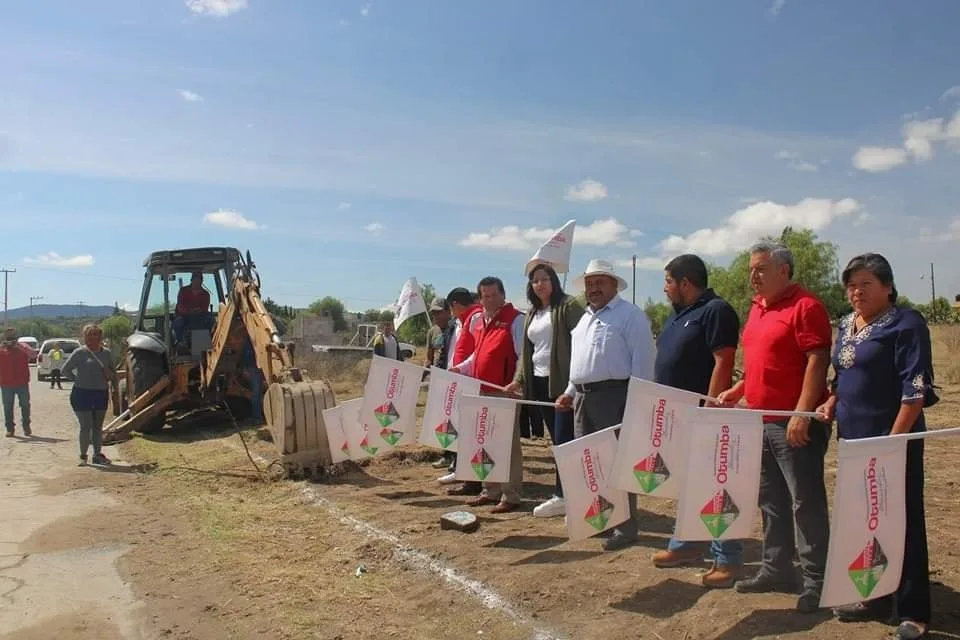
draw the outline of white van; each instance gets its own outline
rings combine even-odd
[[[52,338],[44,341],[40,346],[37,364],[37,377],[38,381],[45,381],[50,374],[53,368],[53,359],[49,357],[49,353],[55,343],[59,343],[64,354],[61,366],[73,351],[81,346],[80,342],[76,339],[70,338]],[[72,379],[67,375],[62,373],[62,380],[68,380]]]

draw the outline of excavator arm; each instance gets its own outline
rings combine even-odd
[[[325,381],[311,381],[307,373],[294,366],[292,349],[281,338],[278,330],[260,295],[259,281],[248,255],[248,262],[240,264],[232,282],[228,300],[220,307],[210,349],[205,353],[201,368],[201,386],[204,392],[221,389],[220,380],[227,379],[239,369],[248,340],[252,348],[256,367],[261,371],[266,382],[266,392],[263,404],[266,421],[283,464],[289,467],[325,467],[332,462],[322,411],[337,405],[331,385]]]
[[[282,341],[276,326],[262,300],[256,284],[238,274],[234,278],[228,300],[220,307],[215,330],[211,339],[211,347],[205,354],[202,367],[201,384],[204,389],[216,389],[218,376],[234,372],[243,357],[247,338],[252,346],[256,366],[262,371],[267,384],[287,382],[299,382],[303,380],[302,373],[293,366],[293,359],[289,346]]]

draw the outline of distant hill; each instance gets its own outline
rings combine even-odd
[[[34,304],[32,310],[32,317],[43,319],[55,319],[63,317],[70,318],[92,318],[112,315],[114,311],[114,305],[89,305],[67,304]],[[9,309],[7,313],[8,320],[22,320],[31,318],[31,310],[29,306]]]

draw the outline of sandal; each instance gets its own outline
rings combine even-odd
[[[900,623],[893,637],[896,640],[915,640],[927,637],[927,630],[926,625],[910,620],[903,620]]]

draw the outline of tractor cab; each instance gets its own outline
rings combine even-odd
[[[172,362],[200,361],[205,350],[209,349],[220,306],[227,300],[234,273],[240,260],[239,251],[231,248],[196,248],[190,249],[154,252],[143,262],[146,270],[135,329],[137,333],[149,334],[163,345]],[[203,311],[188,314],[178,313],[177,303],[182,291],[187,295],[193,273],[201,276],[197,293],[205,292],[211,304]]]

